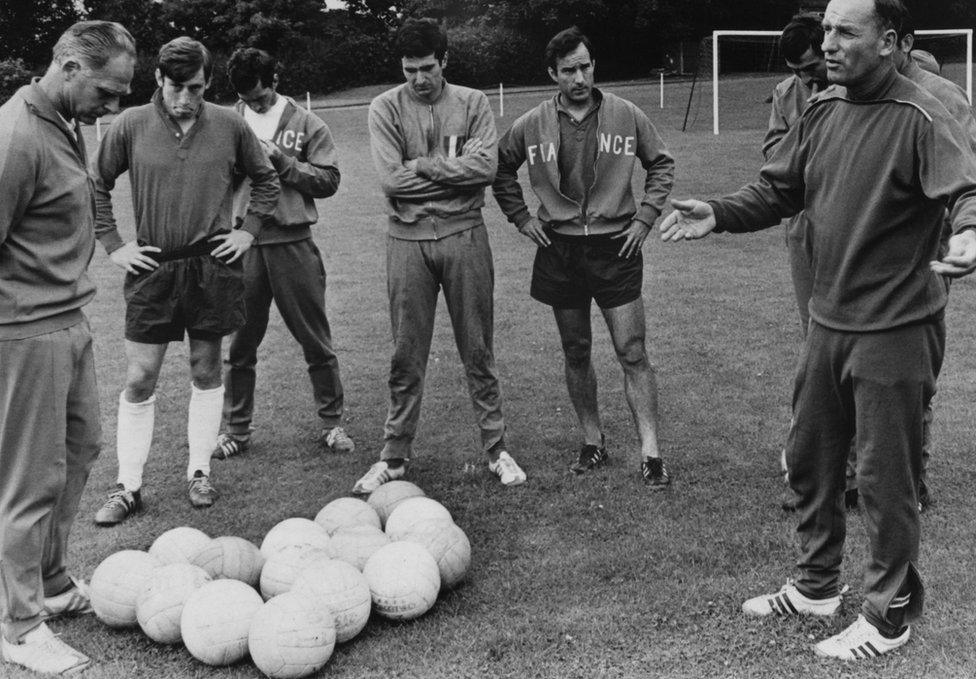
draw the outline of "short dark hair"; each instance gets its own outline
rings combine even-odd
[[[824,31],[819,17],[811,13],[802,13],[794,16],[783,30],[779,40],[779,46],[784,59],[796,63],[800,62],[808,49],[818,56],[823,56],[822,45],[824,38]]]
[[[273,86],[277,65],[276,61],[267,51],[250,47],[248,48],[239,48],[232,53],[227,64],[228,77],[236,93],[247,92],[255,88],[259,82],[265,87]]]
[[[588,37],[580,31],[578,27],[572,26],[556,34],[548,43],[545,50],[545,60],[548,67],[555,69],[558,60],[576,49],[581,44],[585,46],[592,60],[593,58],[593,51],[591,43]]]
[[[123,53],[136,57],[136,46],[133,37],[122,25],[115,22],[94,20],[78,22],[69,27],[60,37],[53,49],[53,60],[60,64],[65,60],[73,57],[84,62],[84,66],[96,70],[102,69],[111,59]]]
[[[437,62],[442,62],[447,51],[447,36],[436,20],[428,18],[421,19],[408,19],[398,31],[395,42],[395,51],[398,56],[410,58],[421,58],[433,54]]]
[[[904,27],[908,18],[908,11],[902,0],[874,0],[874,8],[876,17],[880,31],[895,30],[899,40],[903,34]]]
[[[907,7],[903,5],[903,8],[900,25],[894,27],[896,31],[898,43],[901,43],[902,39],[907,36],[911,36],[914,38],[916,27],[911,12]]]
[[[159,49],[157,66],[161,74],[174,82],[185,82],[194,77],[199,70],[203,68],[205,79],[209,82],[211,78],[213,67],[213,59],[209,50],[200,42],[186,36],[180,36],[166,43]]]

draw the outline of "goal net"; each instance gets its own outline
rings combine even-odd
[[[695,74],[690,88],[682,130],[699,128],[711,120],[713,133],[718,135],[720,120],[724,129],[752,129],[766,125],[769,113],[769,98],[777,82],[790,75],[778,46],[780,31],[716,31],[701,41]],[[939,63],[942,76],[958,84],[973,102],[973,29],[916,30],[914,49],[931,53]]]

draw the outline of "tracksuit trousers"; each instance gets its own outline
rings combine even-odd
[[[853,439],[858,461],[857,479],[870,548],[864,575],[864,617],[885,633],[893,633],[920,615],[924,594],[917,568],[920,533],[917,494],[923,436],[923,411],[933,394],[943,358],[945,342],[944,320],[941,314],[916,324],[879,332],[848,332],[833,330],[811,321],[795,381],[793,409],[794,419],[787,445],[788,480],[798,495],[799,576],[795,584],[804,595],[820,598],[837,595],[846,529],[844,498],[847,455]]]
[[[101,446],[101,426],[91,336],[87,319],[65,329],[23,339],[0,341],[0,526],[0,588],[3,635],[13,643],[42,622],[43,599],[66,590],[71,584],[65,565],[69,532],[91,469]]]
[[[810,255],[806,252],[805,235],[805,216],[801,213],[789,219],[786,228],[786,237],[790,266],[791,278],[793,285],[802,332],[806,336],[810,323],[809,304],[813,288],[813,274],[810,264]],[[931,401],[926,401],[923,424],[922,463],[919,480],[922,487],[927,482],[927,470],[932,450],[931,441],[931,427],[934,417],[933,407]],[[857,490],[856,468],[857,462],[856,451],[852,446],[847,465],[847,490]]]
[[[501,397],[493,355],[493,262],[486,227],[481,223],[473,228],[435,240],[404,240],[389,236],[387,240],[388,291],[394,347],[389,378],[390,405],[384,429],[384,445],[380,459],[412,458],[412,444],[418,425],[426,370],[433,333],[438,293],[442,288],[457,347],[465,370],[470,398],[476,415],[483,448],[486,452],[503,440],[505,429],[501,408]]]
[[[312,238],[291,242],[264,244],[253,247],[244,255],[244,283],[245,325],[232,336],[224,369],[225,402],[224,415],[229,433],[243,435],[249,433],[253,415],[256,378],[257,353],[267,330],[271,302],[275,303],[287,328],[301,347],[307,364],[316,410],[326,429],[340,425],[343,411],[343,389],[340,378],[338,359],[332,347],[331,331],[325,309],[326,273],[320,253]]]

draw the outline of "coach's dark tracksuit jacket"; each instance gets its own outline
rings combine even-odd
[[[894,633],[921,613],[924,592],[916,569],[920,532],[916,495],[921,458],[923,405],[933,394],[944,351],[943,310],[947,300],[947,285],[928,265],[938,257],[945,209],[956,231],[976,226],[976,157],[962,128],[940,102],[890,67],[872,90],[842,97],[830,89],[809,108],[778,144],[761,171],[759,181],[712,203],[718,231],[744,232],[769,227],[802,209],[806,218],[813,283],[810,311],[813,320],[798,370],[794,395],[794,420],[787,449],[791,486],[798,492],[799,590],[817,597],[837,594],[845,533],[843,469],[852,435],[857,449],[859,488],[872,545],[865,573],[863,614],[883,632]]]
[[[587,214],[583,214],[581,204],[561,193],[558,161],[560,132],[557,109],[558,94],[521,116],[499,142],[499,165],[493,188],[495,198],[510,221],[520,228],[531,218],[517,179],[517,169],[527,160],[531,186],[541,202],[538,217],[543,224],[565,235],[590,235],[614,233],[626,228],[634,218],[652,226],[663,210],[672,186],[674,162],[647,116],[634,103],[594,88],[594,97],[602,99],[597,115],[598,148],[594,168],[594,184],[589,188]],[[635,204],[631,181],[635,165],[638,160],[647,172],[640,207]]]
[[[941,311],[948,300],[944,281],[928,269],[928,262],[937,258],[941,218],[948,203],[955,230],[976,225],[976,167],[969,139],[940,102],[892,69],[883,86],[868,99],[853,101],[827,89],[776,147],[761,171],[760,181],[712,203],[718,224],[716,231],[747,232],[778,224],[781,218],[804,210],[809,222],[809,255],[814,271],[814,287],[810,307],[812,319],[829,328],[859,332],[882,330],[922,320]]]

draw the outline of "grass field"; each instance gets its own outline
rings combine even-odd
[[[850,624],[859,608],[866,539],[861,517],[852,513],[843,576],[852,589],[837,620],[746,620],[738,610],[744,597],[778,588],[793,571],[794,519],[779,510],[778,456],[788,424],[791,375],[800,340],[781,229],[745,236],[715,236],[694,244],[665,245],[651,237],[644,248],[649,351],[658,370],[662,409],[662,445],[675,478],[671,491],[651,495],[638,480],[635,437],[622,391],[622,377],[599,314],[594,313],[595,357],[603,415],[612,457],[607,468],[578,478],[566,470],[581,441],[563,383],[561,354],[551,313],[527,295],[534,246],[509,227],[490,197],[486,213],[496,262],[496,351],[512,450],[530,476],[526,486],[504,490],[483,468],[462,372],[443,305],[439,313],[411,479],[448,507],[472,541],[473,561],[466,583],[443,596],[428,615],[410,624],[390,624],[374,617],[360,637],[338,648],[321,677],[771,677],[976,677],[976,574],[972,539],[976,520],[973,426],[976,397],[973,281],[955,283],[948,313],[949,340],[936,408],[931,484],[936,504],[924,517],[921,570],[927,589],[927,609],[906,648],[878,661],[847,665],[815,659],[809,644]],[[101,559],[119,548],[146,548],[164,529],[189,524],[215,535],[236,534],[257,542],[272,525],[289,516],[311,517],[329,500],[345,494],[378,453],[387,401],[386,380],[390,350],[384,267],[384,209],[368,153],[364,107],[322,110],[340,148],[343,182],[338,195],[320,203],[322,220],[315,234],[329,274],[328,307],[346,390],[346,426],[359,445],[354,456],[322,455],[301,353],[275,315],[261,354],[253,453],[214,468],[221,499],[210,511],[193,511],[185,498],[185,414],[190,390],[186,349],[172,344],[158,390],[156,437],[143,491],[147,511],[115,529],[97,529],[90,520],[114,479],[115,405],[124,380],[121,275],[100,249],[91,267],[101,292],[89,309],[96,340],[106,445],[89,484],[73,535],[72,560],[76,573],[87,578]],[[647,110],[678,161],[674,197],[721,195],[752,179],[758,166],[772,80],[735,81],[735,103],[725,106],[726,133],[714,138],[707,107],[691,133],[679,132],[686,99],[670,86],[666,110],[659,110],[657,86],[619,85],[611,88]],[[217,670],[198,664],[181,648],[159,648],[137,632],[112,632],[90,617],[56,624],[56,631],[96,659],[86,678],[259,677],[250,663]],[[500,129],[548,94],[508,94]],[[115,200],[120,221],[131,236],[131,209],[124,185]],[[5,666],[6,677],[28,677]]]

